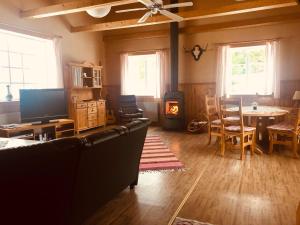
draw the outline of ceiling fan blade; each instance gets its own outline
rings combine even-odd
[[[152,0],[138,0],[139,2],[143,4],[147,7],[149,7],[153,5],[154,4]]]
[[[139,23],[143,23],[153,14],[151,12],[147,12],[138,22]]]
[[[166,10],[159,10],[159,12],[163,15],[164,15],[169,18],[170,18],[175,21],[179,22],[183,21],[184,18],[168,11]]]
[[[155,3],[161,5],[163,5],[163,1],[161,0],[151,0]]]
[[[180,3],[165,5],[164,4],[163,9],[168,9],[180,7],[186,7],[193,6],[193,2],[187,2],[183,3]]]
[[[149,10],[146,8],[133,8],[135,9],[130,9],[120,10],[114,11],[117,13],[132,12],[136,11],[140,11]]]

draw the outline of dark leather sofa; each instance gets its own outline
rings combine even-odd
[[[11,225],[79,225],[92,216],[106,203],[129,185],[132,189],[138,182],[139,163],[149,123],[148,119],[139,119],[123,126],[90,135],[83,138],[67,138],[34,145],[11,149],[0,150],[0,224]]]

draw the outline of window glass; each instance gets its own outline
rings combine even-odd
[[[230,94],[234,95],[253,94],[259,93],[263,91],[268,82],[267,81],[268,77],[266,73],[266,66],[267,62],[266,57],[266,45],[255,46],[234,48],[230,48],[230,65],[226,65],[231,67],[229,77],[230,80],[229,85]]]

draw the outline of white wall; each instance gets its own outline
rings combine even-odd
[[[77,33],[75,34],[70,32],[70,23],[87,23],[88,17],[79,14],[74,16],[68,17],[69,21],[63,17],[56,17],[40,19],[24,19],[19,16],[21,9],[30,9],[50,4],[47,0],[0,0],[0,28],[14,30],[19,30],[26,33],[39,34],[49,36],[62,36],[62,59],[64,64],[71,61],[80,62],[88,61],[98,65],[100,61],[104,64],[104,45],[102,41],[102,33]],[[18,122],[19,120],[19,110],[18,103],[14,102],[9,104],[0,103],[0,124]],[[0,93],[0,95],[6,95],[6,93]]]
[[[223,30],[211,32],[205,32],[201,33],[180,35],[179,58],[179,83],[195,83],[216,82],[216,64],[217,52],[216,43],[223,43],[255,40],[279,38],[282,38],[281,51],[281,68],[282,80],[291,80],[300,79],[300,65],[299,61],[300,55],[300,21],[291,23],[264,26]],[[120,65],[119,56],[121,52],[147,50],[165,48],[169,48],[169,38],[148,38],[146,39],[122,40],[123,39],[116,40],[114,39],[106,41],[105,45],[106,49],[106,68],[107,72],[105,80],[107,84],[114,85],[120,85]],[[184,47],[191,49],[194,45],[198,44],[204,47],[208,42],[208,51],[204,53],[199,61],[194,61],[192,55],[184,52]]]

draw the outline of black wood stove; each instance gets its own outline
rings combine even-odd
[[[183,92],[178,91],[178,57],[179,35],[179,26],[177,22],[172,22],[170,26],[170,39],[171,71],[171,91],[166,93],[165,92],[163,104],[164,110],[163,127],[170,130],[180,130],[184,129],[185,124],[184,101],[184,96]]]

